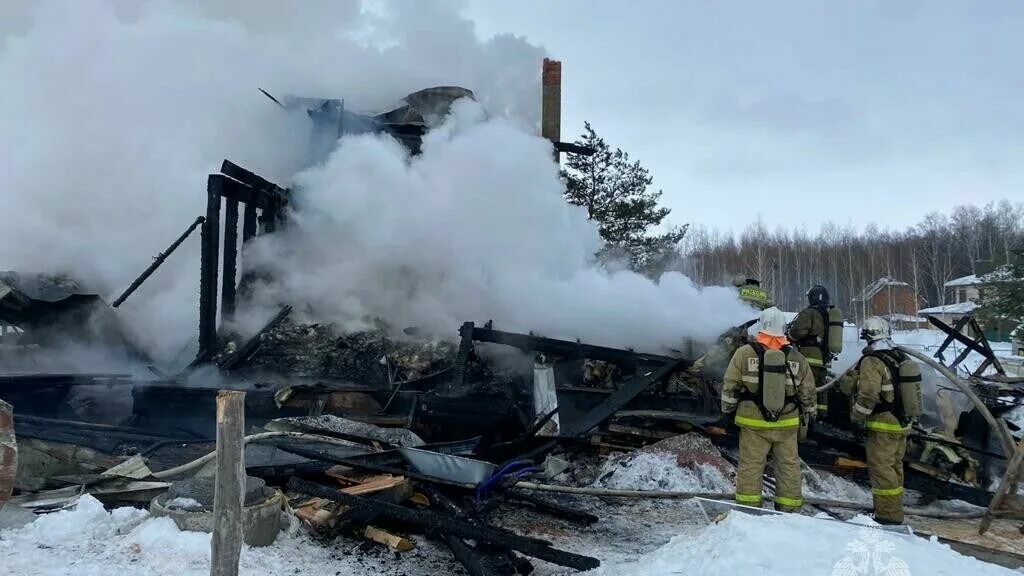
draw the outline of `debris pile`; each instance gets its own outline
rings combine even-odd
[[[691,433],[665,439],[632,452],[615,454],[605,460],[593,485],[597,487],[632,490],[646,490],[692,492],[728,492],[732,489],[735,468],[721,456],[720,452],[707,438],[695,433]]]
[[[582,571],[599,567],[601,546],[582,547],[578,536],[622,511],[590,497],[691,497],[694,492],[728,500],[734,486],[736,434],[718,427],[721,360],[745,333],[745,325],[730,330],[700,359],[676,351],[642,352],[512,332],[466,321],[450,338],[429,339],[413,327],[399,332],[381,322],[373,329],[346,333],[335,324],[294,319],[287,304],[250,339],[226,331],[254,273],[236,278],[246,242],[284,226],[292,192],[227,161],[208,181],[208,211],[182,237],[202,223],[199,351],[185,371],[168,375],[135,354],[109,307],[71,282],[0,274],[0,398],[14,406],[15,447],[6,403],[0,402],[0,500],[14,492],[6,507],[43,514],[78,507],[82,517],[131,535],[130,554],[143,554],[169,526],[200,532],[212,530],[218,425],[213,403],[220,390],[244,391],[244,538],[252,547],[309,548],[314,540],[338,556],[356,547],[392,553],[460,563],[472,576],[524,574],[551,565]],[[1010,381],[970,383],[987,404],[961,414],[955,430],[913,430],[906,469],[909,504],[926,504],[937,498],[956,498],[977,506],[988,506],[993,467],[1004,466],[1012,447],[1000,429],[992,436],[984,417],[1007,410],[1002,399],[1021,396]],[[801,449],[810,512],[869,509],[863,437],[828,408]],[[65,340],[88,344],[112,340],[151,374],[11,369],[9,349],[62,356]],[[404,113],[376,119],[391,128],[429,122],[428,108],[414,98]],[[551,519],[536,533],[517,520],[525,511]],[[999,515],[1021,515],[1021,498],[1006,494]],[[107,514],[98,505],[146,507],[151,515],[124,511]],[[127,297],[155,270],[168,251],[117,302]],[[270,561],[269,554],[251,551],[250,566]],[[291,529],[279,534],[282,515]],[[221,243],[221,203],[226,206]]]

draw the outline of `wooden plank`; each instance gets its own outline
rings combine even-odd
[[[364,529],[363,536],[370,540],[387,546],[393,550],[400,552],[412,550],[415,546],[413,542],[407,539],[368,524]]]
[[[354,495],[366,495],[384,491],[409,483],[404,477],[398,476],[385,476],[372,479],[372,480],[353,486],[342,488],[341,491],[347,494]]]
[[[984,536],[978,534],[979,519],[939,519],[908,515],[906,521],[914,530],[915,535],[926,538],[934,536],[942,543],[946,544],[959,553],[987,562],[1014,569],[1024,566],[1024,541],[1018,528],[1019,522],[999,519],[994,520],[990,528]]]
[[[245,477],[243,445],[245,392],[221,390],[216,399],[216,419],[217,423],[216,444],[216,469],[214,503],[213,532],[211,542],[211,576],[238,576],[239,559],[243,538],[242,515]]]
[[[427,510],[408,508],[359,496],[352,496],[330,488],[293,477],[288,484],[288,490],[325,498],[352,507],[354,512],[374,515],[421,527],[432,533],[444,533],[519,551],[524,554],[578,570],[589,570],[600,566],[600,561],[594,558],[553,548],[548,541],[516,535],[509,531],[485,525],[477,525],[440,515]]]
[[[308,526],[315,531],[333,527],[336,524],[338,505],[328,500],[321,498],[313,498],[296,507],[294,511],[296,516]]]
[[[229,199],[226,203],[224,220],[223,259],[221,297],[222,315],[223,320],[230,320],[234,315],[236,307],[237,268],[238,252],[238,234],[239,204],[237,200]]]
[[[236,201],[243,204],[250,205],[263,210],[270,208],[264,195],[250,186],[222,174],[211,174],[208,178],[207,188],[210,193],[217,196]]]
[[[257,208],[254,206],[246,204],[244,210],[242,231],[243,245],[248,243],[256,236],[257,230]]]
[[[209,192],[206,218],[201,229],[202,246],[200,280],[199,354],[196,360],[205,361],[213,357],[216,352],[217,338],[217,329],[218,289],[217,280],[219,272],[220,216],[221,198],[216,194]]]

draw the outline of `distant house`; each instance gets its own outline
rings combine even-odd
[[[982,297],[984,281],[976,275],[968,275],[947,282],[943,285],[951,294],[954,303],[976,302]]]
[[[925,325],[927,321],[918,314],[921,301],[910,284],[888,277],[881,277],[867,286],[860,294],[852,299],[852,315],[858,325],[862,325],[865,318],[873,316],[880,316],[886,318],[895,329],[902,330],[919,328]]]
[[[982,291],[981,287],[983,283],[977,275],[970,275],[950,280],[944,284],[944,288],[951,293],[952,303],[946,305],[926,308],[919,311],[921,315],[934,317],[948,325],[953,325],[965,315],[973,313],[977,307],[976,301],[980,298]]]

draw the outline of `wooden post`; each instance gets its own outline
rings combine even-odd
[[[202,244],[200,279],[199,357],[200,360],[209,360],[216,354],[217,340],[218,280],[219,274],[220,229],[220,214],[221,198],[215,191],[215,179],[211,175],[208,185],[208,199],[206,219],[201,230]]]
[[[238,576],[240,550],[243,542],[242,517],[245,477],[243,437],[245,392],[221,390],[216,399],[217,430],[216,435],[216,479],[215,484],[213,530],[211,545],[211,576]]]
[[[15,437],[12,406],[0,400],[0,509],[9,500],[12,494],[17,470],[18,458],[17,445]]]
[[[233,319],[236,307],[236,285],[238,250],[238,234],[239,204],[237,200],[229,199],[226,203],[223,248],[224,256],[223,263],[221,296],[222,318],[227,321]]]

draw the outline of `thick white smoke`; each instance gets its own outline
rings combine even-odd
[[[0,270],[68,273],[111,300],[198,215],[204,213],[206,177],[225,157],[285,184],[302,164],[309,126],[305,115],[288,116],[257,91],[258,86],[275,93],[344,98],[349,110],[384,111],[406,94],[428,86],[451,84],[472,87],[491,110],[512,115],[529,126],[537,121],[540,49],[514,37],[499,37],[483,42],[476,40],[471,23],[459,16],[452,2],[374,3],[370,12],[357,2],[262,0],[190,0],[178,3],[101,0],[22,2],[0,3],[0,172]],[[145,345],[166,360],[194,338],[197,317],[198,237],[191,238],[120,310]]]
[[[457,103],[447,124],[427,135],[421,155],[410,159],[399,144],[387,137],[372,136],[346,139],[325,165],[300,174],[295,226],[285,234],[266,238],[258,257],[277,273],[276,299],[313,303],[319,315],[357,322],[379,317],[403,327],[410,324],[448,335],[464,320],[493,320],[502,328],[653,350],[680,344],[684,336],[710,340],[725,328],[752,317],[751,311],[738,303],[734,290],[723,288],[696,289],[689,279],[677,273],[666,274],[656,283],[630,272],[607,273],[593,264],[601,239],[581,208],[567,206],[548,142],[525,133],[503,119],[486,119],[480,105],[464,100]]]
[[[682,276],[669,275],[657,285],[630,274],[607,275],[589,265],[598,237],[579,212],[564,205],[547,144],[533,136],[539,105],[540,48],[508,35],[480,42],[471,25],[450,2],[244,2],[240,0],[161,2],[83,0],[74,2],[17,3],[0,6],[0,151],[0,204],[6,217],[0,227],[0,269],[68,273],[111,299],[205,208],[205,178],[225,157],[286,185],[303,163],[309,121],[282,112],[256,91],[260,86],[274,93],[344,98],[349,110],[384,111],[406,94],[428,86],[454,84],[472,89],[493,120],[483,121],[479,110],[464,104],[458,118],[428,139],[423,156],[410,162],[396,143],[380,138],[358,138],[345,143],[324,168],[303,173],[294,230],[261,246],[263,256],[288,253],[289,261],[278,260],[288,301],[305,300],[331,318],[350,322],[371,316],[453,332],[459,321],[493,318],[503,326],[638,346],[673,344],[686,334],[705,338],[747,316],[727,290],[696,291]],[[198,238],[191,239],[120,309],[145,346],[166,360],[195,336],[198,278]]]

